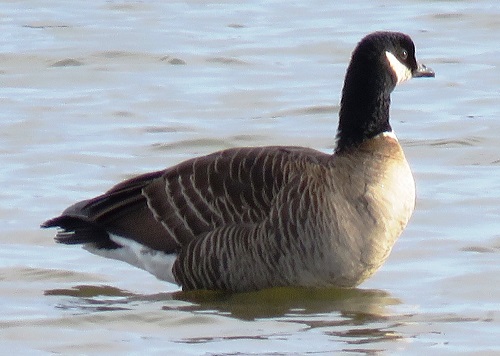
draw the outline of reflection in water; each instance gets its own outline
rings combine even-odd
[[[345,289],[272,288],[255,292],[231,294],[217,292],[199,291],[180,292],[172,294],[175,299],[187,301],[195,303],[185,309],[194,311],[207,310],[214,310],[244,320],[254,320],[260,318],[292,317],[316,315],[325,313],[338,312],[340,315],[362,320],[367,316],[373,316],[377,318],[383,318],[385,306],[399,304],[400,302],[385,292],[379,290]]]
[[[399,300],[380,290],[356,289],[318,289],[296,288],[274,288],[255,292],[234,294],[211,291],[197,291],[166,293],[147,295],[136,294],[109,286],[79,285],[71,288],[47,290],[44,294],[48,296],[71,297],[62,299],[58,307],[78,315],[84,315],[99,312],[129,311],[140,310],[142,305],[154,303],[158,304],[158,312],[181,311],[191,315],[228,317],[243,321],[272,320],[278,322],[299,324],[304,332],[314,329],[319,329],[326,335],[340,339],[350,345],[358,345],[373,342],[393,340],[403,338],[387,324],[388,317],[385,309],[389,306],[400,304]],[[197,337],[195,331],[193,334],[179,341],[183,343],[203,343],[227,338],[234,339],[241,336]],[[249,338],[246,334],[240,338]],[[266,338],[270,336],[260,336]]]
[[[361,323],[366,320],[373,320],[384,319],[386,306],[400,304],[399,300],[380,290],[346,289],[273,288],[255,292],[241,293],[234,294],[215,291],[195,291],[153,294],[149,295],[136,294],[113,287],[104,286],[80,285],[69,289],[59,289],[47,290],[44,294],[50,296],[69,296],[78,298],[82,310],[93,311],[132,308],[127,305],[133,302],[166,302],[174,300],[188,302],[185,306],[163,306],[162,310],[169,310],[173,309],[194,312],[211,313],[229,316],[243,320],[252,320],[266,318],[293,318],[336,312],[340,315]],[[79,303],[71,301],[72,309]]]
[[[242,320],[271,319],[301,324],[306,326],[304,332],[314,329],[320,329],[327,335],[340,339],[350,345],[354,345],[398,339],[403,338],[394,330],[390,330],[385,323],[381,326],[379,322],[386,322],[386,306],[400,304],[399,300],[380,290],[348,289],[340,289],[334,288],[326,289],[290,288],[275,288],[249,293],[230,294],[202,291],[195,291],[174,293],[174,298],[195,303],[180,309],[196,312],[222,313]],[[365,350],[357,349],[356,352],[372,352],[373,350]]]
[[[44,295],[51,296],[69,296],[79,298],[67,300],[65,304],[59,304],[58,307],[65,310],[71,310],[75,312],[75,314],[82,314],[90,312],[122,310],[132,310],[127,305],[129,302],[128,298],[133,297],[134,294],[109,286],[100,286],[80,285],[69,289],[58,289],[48,290],[44,292]]]

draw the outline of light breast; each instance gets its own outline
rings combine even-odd
[[[380,135],[375,138],[367,141],[355,151],[335,158],[333,167],[336,179],[332,183],[332,190],[329,210],[332,214],[330,250],[339,258],[330,261],[331,269],[343,277],[345,286],[354,286],[373,274],[387,258],[395,242],[409,221],[415,205],[415,183],[409,166],[402,150],[396,138],[385,135]]]

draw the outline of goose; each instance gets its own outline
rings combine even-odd
[[[141,175],[118,184],[100,196],[73,204],[59,216],[42,223],[43,228],[58,227],[56,242],[69,245],[82,244],[90,253],[126,262],[151,273],[159,279],[177,284],[184,290],[204,289],[237,292],[253,291],[272,287],[353,288],[371,276],[386,260],[394,244],[408,223],[415,206],[415,182],[401,146],[389,123],[390,95],[395,86],[412,78],[435,76],[433,70],[417,62],[413,40],[404,33],[379,31],[367,35],[355,47],[346,74],[342,92],[335,151],[331,154],[304,147],[280,146],[232,148],[190,159],[166,169]]]

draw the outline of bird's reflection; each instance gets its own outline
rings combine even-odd
[[[147,295],[134,293],[105,285],[80,285],[65,289],[54,289],[45,291],[45,295],[56,296],[69,296],[74,298],[64,300],[58,307],[83,312],[132,309],[140,302],[149,303],[153,302],[163,304],[160,309],[167,310],[178,310],[196,313],[210,313],[228,316],[244,320],[251,320],[267,318],[284,318],[291,319],[315,315],[335,313],[361,323],[366,320],[381,319],[385,318],[387,306],[400,304],[400,301],[384,291],[371,289],[335,289],[283,288],[273,288],[255,292],[233,294],[213,291],[198,291],[163,293]],[[186,303],[173,303],[173,301],[182,301]]]

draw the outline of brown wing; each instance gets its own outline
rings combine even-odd
[[[59,242],[68,244],[87,243],[95,243],[97,247],[109,248],[118,247],[109,238],[108,232],[135,240],[151,248],[168,252],[173,252],[197,237],[228,224],[258,223],[269,214],[273,200],[280,188],[294,175],[300,172],[300,166],[312,160],[316,161],[327,156],[317,151],[299,147],[259,147],[249,148],[229,149],[183,162],[166,170],[145,174],[118,184],[106,193],[96,198],[80,202],[66,209],[62,215],[46,222],[41,226],[48,227],[58,226],[62,228],[56,238]]]

